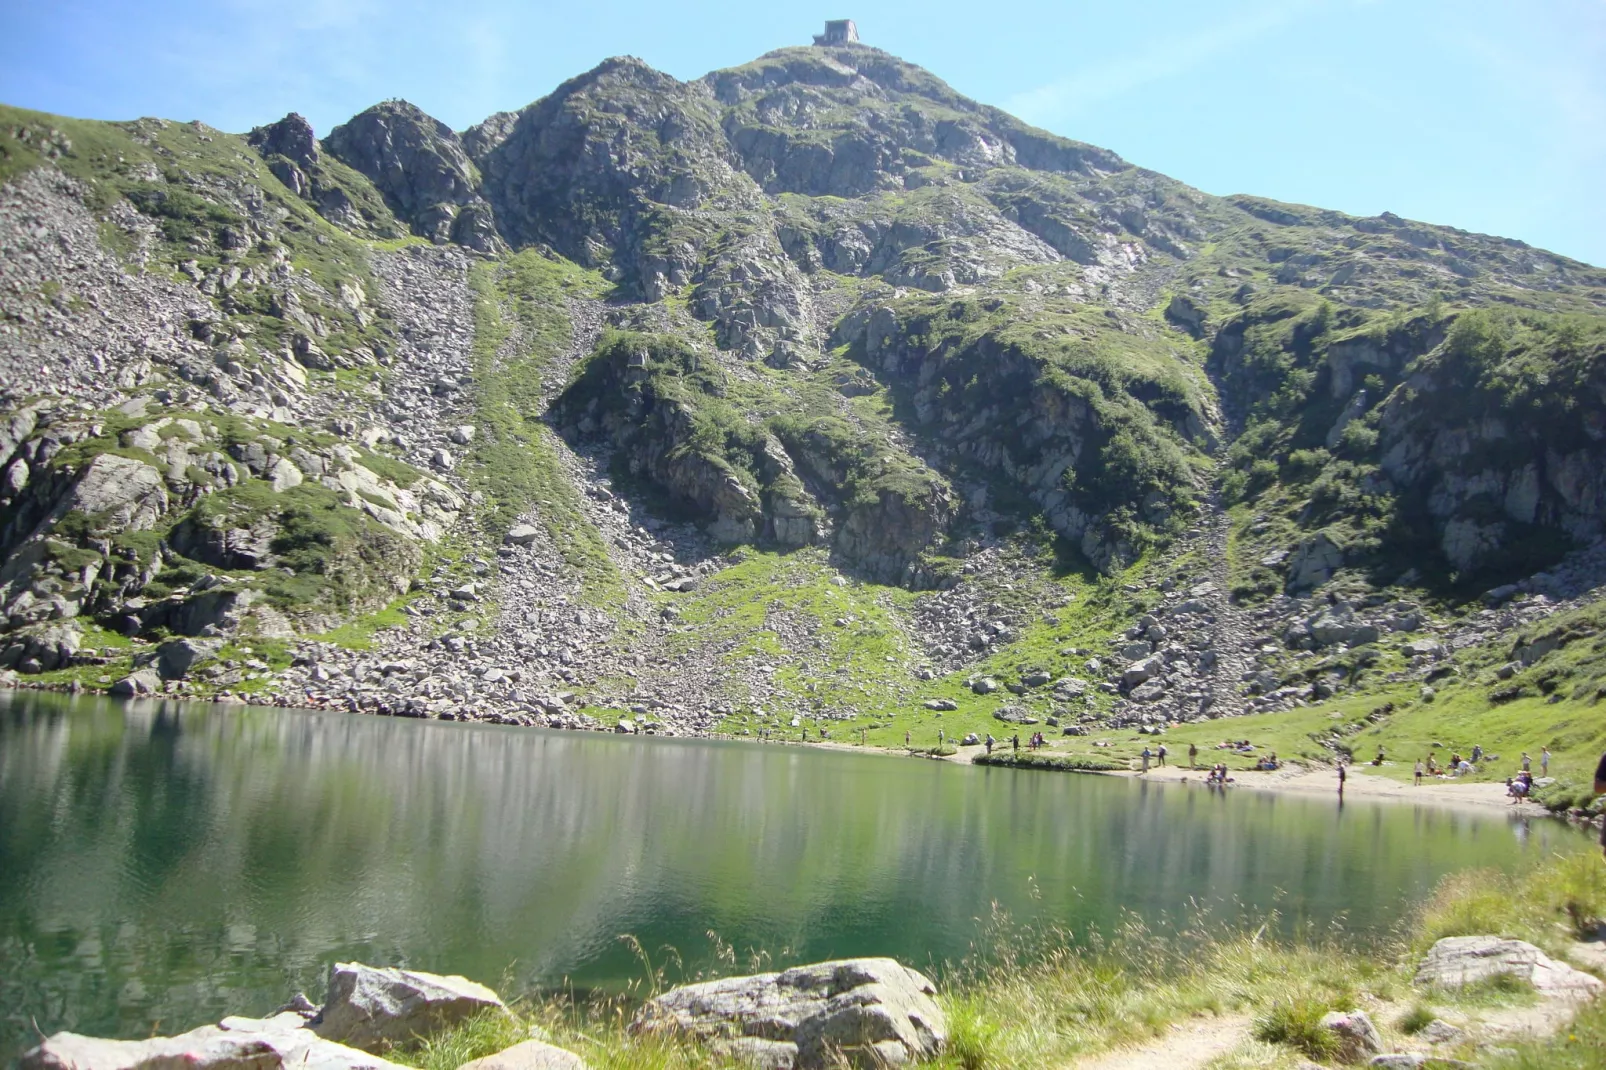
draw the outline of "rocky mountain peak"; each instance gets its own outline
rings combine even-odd
[[[274,123],[254,128],[247,137],[247,142],[265,156],[275,154],[281,155],[302,167],[309,167],[315,164],[318,158],[318,143],[310,122],[298,113],[291,112],[282,119]]]
[[[373,182],[397,216],[407,222],[415,233],[439,243],[454,241],[485,252],[501,245],[489,205],[478,195],[479,175],[457,135],[449,127],[406,101],[394,100],[375,105],[330,132],[324,144],[332,154]]]

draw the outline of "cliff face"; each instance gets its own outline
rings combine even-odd
[[[1606,273],[1520,243],[1384,216],[1367,219],[1249,197],[1216,198],[958,95],[922,69],[860,44],[781,49],[743,66],[682,82],[629,58],[614,60],[459,134],[405,101],[387,101],[319,138],[298,114],[238,135],[151,119],[92,123],[6,109],[0,126],[0,237],[7,301],[0,335],[0,613],[15,642],[61,628],[136,637],[194,633],[292,643],[340,627],[393,626],[398,641],[493,649],[571,687],[651,665],[627,626],[646,618],[675,657],[690,657],[675,608],[652,601],[710,583],[731,567],[733,548],[795,551],[848,582],[965,592],[1006,546],[1055,546],[1062,558],[1112,577],[1147,554],[1186,554],[1214,509],[1243,504],[1241,556],[1259,562],[1233,575],[1245,602],[1334,582],[1457,591],[1479,579],[1532,573],[1601,534],[1606,488]],[[777,658],[823,642],[817,629],[777,627]]]

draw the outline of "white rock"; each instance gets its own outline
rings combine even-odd
[[[175,1037],[159,1037],[136,1041],[119,1041],[82,1036],[67,1032],[55,1034],[20,1059],[20,1070],[248,1070],[400,1070],[398,1066],[377,1056],[322,1039],[305,1028],[242,1030],[206,1026]]]
[[[771,974],[732,978],[678,988],[646,1003],[630,1026],[633,1033],[677,1033],[744,1046],[741,1054],[760,1058],[763,1065],[784,1070],[812,1070],[834,1064],[838,1052],[852,1062],[899,1065],[937,1055],[946,1044],[946,1023],[929,979],[887,957],[827,962]]]
[[[1522,941],[1491,936],[1463,936],[1440,939],[1419,964],[1415,980],[1418,985],[1448,988],[1456,988],[1501,976],[1511,976],[1530,982],[1541,994],[1588,999],[1606,988],[1597,978],[1550,958],[1534,945]]]

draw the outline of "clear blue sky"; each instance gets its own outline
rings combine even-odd
[[[1217,194],[1245,192],[1365,214],[1383,212],[1512,237],[1606,266],[1606,0],[1137,0],[1128,4],[1026,0],[1017,3],[885,2],[667,4],[632,0],[580,5],[523,0],[147,0],[0,0],[0,102],[77,116],[109,119],[156,115],[241,131],[296,109],[309,117],[319,133],[384,97],[404,97],[460,130],[494,111],[518,108],[610,55],[633,54],[682,79],[741,63],[777,46],[807,43],[825,17],[854,17],[866,41],[927,67],[966,94]]]

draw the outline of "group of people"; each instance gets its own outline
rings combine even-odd
[[[1032,734],[1028,744],[1031,749],[1036,749],[1047,744],[1040,732]],[[997,740],[989,733],[984,741],[987,754],[991,755]],[[1010,740],[1013,750],[1018,752],[1020,748],[1020,738],[1018,733],[1012,736]]]
[[[1219,785],[1224,786],[1233,782],[1233,778],[1229,776],[1227,767],[1225,763],[1214,764],[1206,777],[1206,783],[1210,785]]]
[[[1151,761],[1157,761],[1157,767],[1165,767],[1168,751],[1164,743],[1158,745],[1157,751],[1152,751],[1146,744],[1140,755],[1141,761],[1141,771],[1147,773],[1151,766]]]
[[[1477,766],[1486,759],[1496,759],[1497,755],[1485,754],[1481,745],[1474,745],[1465,757],[1459,751],[1453,752],[1448,764],[1441,769],[1431,752],[1423,759],[1418,759],[1415,764],[1413,781],[1417,785],[1421,784],[1424,776],[1466,776],[1476,771]],[[1507,780],[1508,793],[1517,801],[1528,796],[1535,780],[1532,769],[1533,760],[1528,752],[1521,752],[1519,772]],[[1542,747],[1539,761],[1541,777],[1547,776],[1551,757],[1548,747]]]

